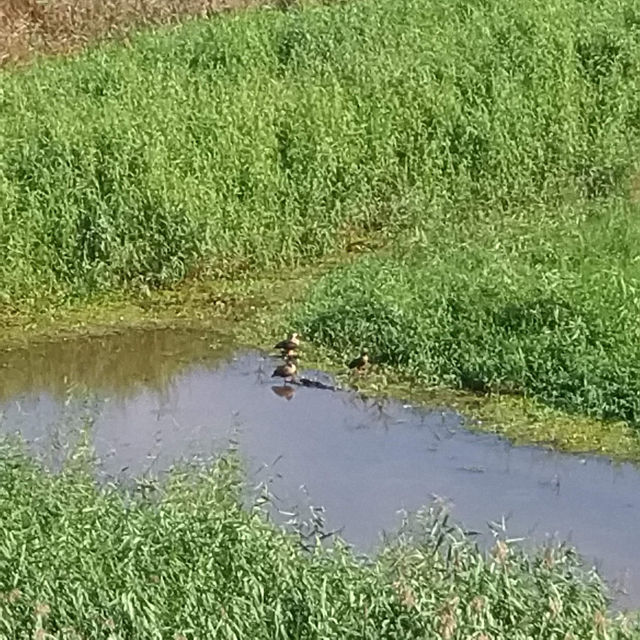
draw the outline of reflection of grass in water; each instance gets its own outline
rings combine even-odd
[[[89,389],[120,396],[135,392],[142,387],[159,390],[164,389],[175,375],[198,360],[226,357],[230,350],[217,342],[219,336],[196,331],[177,331],[173,330],[145,331],[141,330],[97,338],[85,338],[43,343],[2,353],[0,373],[0,397],[4,399],[34,390],[48,392],[59,398],[74,395],[81,395]]]
[[[624,633],[622,620],[609,621],[600,583],[594,576],[580,573],[573,552],[557,548],[528,556],[514,545],[499,541],[490,557],[479,553],[464,535],[435,512],[425,516],[415,540],[389,545],[374,559],[365,563],[339,544],[308,554],[294,535],[285,534],[266,521],[261,509],[242,509],[242,487],[234,458],[220,459],[206,471],[177,471],[155,490],[148,482],[133,494],[95,485],[86,456],[76,454],[60,475],[49,474],[5,444],[0,451],[0,628],[15,638],[49,633],[56,637],[187,638],[442,638],[514,640],[529,638],[594,638],[606,636],[612,640],[634,637],[632,629]]]

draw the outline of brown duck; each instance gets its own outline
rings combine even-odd
[[[362,349],[360,355],[349,363],[348,367],[353,370],[354,369],[359,372],[363,371],[369,363],[369,357],[367,349]]]
[[[274,349],[279,349],[287,356],[293,354],[300,344],[300,339],[298,333],[294,332],[295,333],[290,334],[289,338],[280,342],[275,345]]]
[[[271,377],[279,377],[284,379],[285,383],[289,380],[290,381],[295,375],[297,371],[297,365],[288,358],[285,363],[276,367]]]

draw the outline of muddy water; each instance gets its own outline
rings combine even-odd
[[[3,431],[20,431],[34,449],[54,463],[83,422],[92,421],[92,439],[105,474],[118,477],[164,470],[178,459],[212,455],[234,441],[247,460],[255,481],[267,478],[282,504],[323,504],[329,527],[342,527],[342,536],[362,549],[370,549],[379,541],[381,532],[398,526],[400,509],[414,510],[438,496],[451,502],[453,515],[468,527],[486,531],[486,522],[506,517],[509,534],[542,541],[551,536],[572,541],[590,564],[595,564],[614,589],[621,590],[619,605],[640,608],[640,553],[636,545],[640,528],[640,471],[629,465],[614,465],[603,458],[559,454],[532,447],[513,447],[496,437],[468,432],[457,414],[443,409],[423,410],[396,403],[381,404],[349,393],[276,385],[270,376],[275,361],[254,351],[234,356],[210,336],[195,333],[153,332],[49,345],[0,356],[0,404]],[[306,372],[309,377],[323,378],[318,372]]]

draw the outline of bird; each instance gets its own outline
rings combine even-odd
[[[299,334],[295,332],[290,334],[288,339],[281,341],[274,346],[275,349],[280,349],[286,357],[294,354],[296,349],[300,346],[300,341]]]
[[[288,358],[285,363],[276,367],[271,377],[280,377],[284,379],[285,383],[293,378],[297,371],[297,365]]]
[[[363,371],[369,363],[369,359],[368,350],[366,349],[362,349],[360,355],[349,363],[348,367],[353,370],[354,369],[359,372]]]

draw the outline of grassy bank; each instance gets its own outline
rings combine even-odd
[[[127,495],[110,487],[96,488],[84,453],[75,455],[61,474],[52,475],[4,443],[0,457],[0,638],[139,638],[322,638],[424,638],[514,640],[529,638],[637,638],[640,630],[629,622],[606,615],[607,603],[598,579],[579,570],[574,553],[566,548],[551,548],[529,556],[515,546],[499,541],[490,556],[482,553],[458,530],[437,513],[425,514],[414,535],[387,546],[375,559],[361,560],[339,544],[308,553],[297,538],[270,525],[261,509],[242,509],[240,473],[232,458],[219,460],[206,470],[176,471],[166,483],[151,491],[141,489]]]
[[[474,3],[463,0],[366,1],[247,12],[190,22],[177,29],[142,32],[125,44],[99,46],[73,59],[44,60],[26,70],[0,73],[0,318],[17,318],[10,335],[21,334],[26,310],[40,318],[56,314],[60,304],[89,306],[121,296],[158,309],[162,317],[206,314],[206,300],[224,305],[230,326],[243,302],[226,303],[224,291],[247,291],[266,274],[280,271],[282,298],[288,300],[287,278],[330,256],[346,256],[348,250],[387,246],[386,254],[340,269],[319,283],[296,317],[310,338],[340,356],[366,342],[380,361],[427,384],[522,393],[560,409],[638,424],[637,318],[640,111],[637,106],[640,58],[640,10],[635,1]],[[180,291],[198,290],[198,282],[215,282],[221,296],[205,285],[200,302],[185,304]]]
[[[72,60],[56,60],[0,77],[0,195],[1,297],[8,304],[46,296],[82,296],[129,286],[164,286],[194,274],[236,275],[309,262],[376,230],[386,237],[417,228],[438,214],[453,223],[474,223],[485,216],[506,217],[569,203],[576,206],[626,191],[637,167],[638,13],[635,3],[519,2],[509,4],[402,0],[391,3],[367,1],[289,11],[257,11],[188,24],[172,32],[142,33],[127,46],[104,46]]]
[[[330,345],[339,353],[350,353],[367,344],[380,364],[390,365],[430,385],[443,385],[480,391],[527,394],[561,409],[606,419],[621,419],[636,427],[640,422],[640,352],[638,284],[640,277],[635,209],[622,204],[595,207],[578,214],[572,209],[530,219],[501,221],[491,225],[431,227],[432,233],[408,252],[405,247],[390,256],[369,258],[332,272],[319,281],[297,313],[298,324],[311,340]]]

